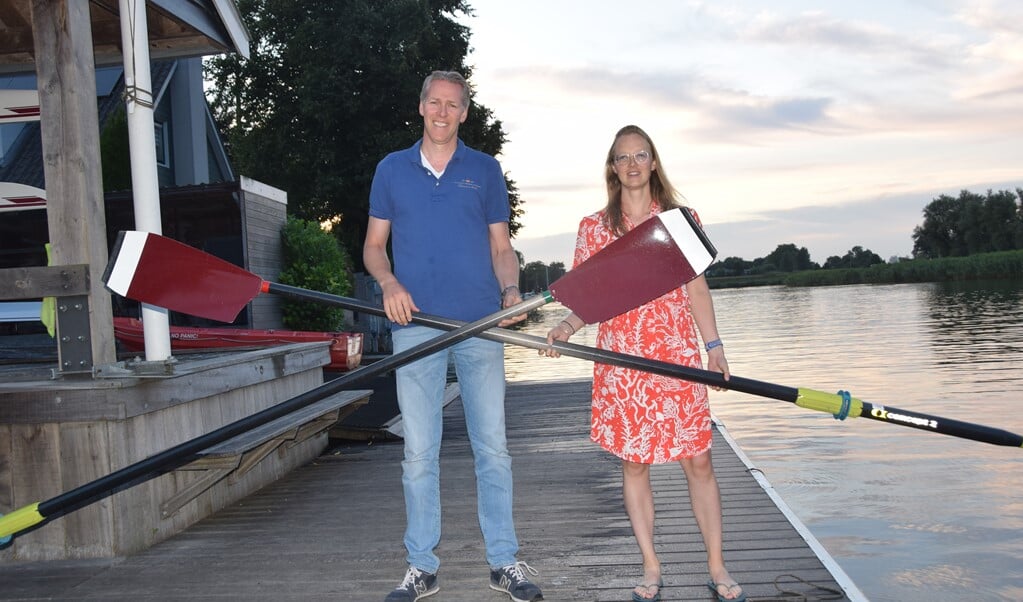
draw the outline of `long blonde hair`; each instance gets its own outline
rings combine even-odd
[[[641,136],[650,147],[651,159],[656,165],[656,169],[651,172],[650,182],[651,194],[662,212],[682,206],[680,200],[681,196],[670,183],[660,160],[656,147],[648,134],[641,127],[634,125],[626,125],[618,131],[608,152],[605,165],[605,175],[608,197],[605,213],[606,227],[617,236],[625,234],[626,230],[624,222],[621,202],[622,190],[622,185],[614,168],[614,158],[617,141],[623,136],[633,134]]]

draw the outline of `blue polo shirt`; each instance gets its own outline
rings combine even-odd
[[[500,165],[494,157],[467,147],[460,139],[454,154],[441,177],[437,178],[421,163],[421,140],[410,148],[390,153],[377,166],[370,193],[370,216],[390,222],[394,273],[423,313],[472,322],[500,309],[500,289],[494,272],[489,236],[489,224],[509,222],[510,212],[506,184]]]

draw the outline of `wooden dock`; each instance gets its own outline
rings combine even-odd
[[[403,575],[406,566],[402,541],[405,520],[401,486],[401,442],[342,444],[267,487],[145,551],[126,558],[0,564],[0,600],[202,601],[207,600],[287,601],[380,601]],[[619,461],[588,441],[589,401],[588,380],[510,384],[507,399],[509,446],[514,460],[516,519],[522,559],[541,572],[536,579],[548,601],[626,601],[641,574],[640,560],[621,501]],[[723,498],[726,561],[752,601],[866,600],[831,559],[815,554],[816,540],[804,538],[757,474],[731,446],[726,432],[715,427],[713,458]],[[445,441],[442,451],[443,539],[439,548],[441,591],[429,601],[501,602],[509,598],[488,588],[487,571],[476,515],[472,459],[458,399],[446,409]],[[715,601],[707,586],[706,555],[691,511],[682,469],[675,464],[653,468],[657,521],[657,543],[664,567],[664,601]],[[843,592],[835,594],[811,584]]]

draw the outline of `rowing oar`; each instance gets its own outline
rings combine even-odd
[[[842,393],[834,394],[806,388],[795,388],[732,375],[727,381],[720,373],[567,342],[556,341],[550,346],[545,338],[500,328],[494,328],[477,335],[481,338],[539,350],[552,347],[563,355],[676,378],[792,403],[800,407],[832,414],[837,418],[852,417],[863,417],[879,421],[1001,446],[1023,447],[1023,436],[1005,430],[872,403],[850,397],[848,403]],[[382,307],[359,300],[283,285],[274,285],[271,292],[295,299],[314,300],[352,310],[380,316],[387,315]],[[413,313],[412,322],[443,330],[458,328],[464,322],[420,313]],[[847,403],[847,407],[843,417],[843,405]]]
[[[563,355],[676,378],[792,403],[800,407],[832,414],[836,417],[863,417],[879,421],[1001,446],[1023,447],[1023,436],[1002,429],[876,404],[853,398],[846,402],[844,393],[834,394],[806,388],[795,388],[732,375],[727,381],[720,373],[557,340],[550,346],[544,338],[501,328],[494,328],[477,335],[481,338],[539,350],[552,347]],[[387,316],[382,306],[355,299],[279,284],[268,284],[267,292],[294,299],[315,301],[373,315]],[[461,326],[464,322],[422,313],[412,313],[413,323],[442,330],[450,330]],[[844,403],[848,406],[843,415]]]
[[[859,417],[1002,446],[1023,447],[1023,436],[1005,430],[868,402],[840,393],[834,394],[807,388],[796,388],[735,376],[726,381],[719,373],[570,343],[556,342],[552,346],[563,355],[650,372],[791,403],[807,409],[830,413],[837,418]],[[275,294],[301,300],[310,300],[376,315],[386,315],[380,306],[349,298],[266,281],[256,275],[190,247],[175,243],[175,247],[164,249],[141,261],[145,265],[154,262],[144,273],[153,273],[167,260],[158,256],[163,253],[181,253],[173,260],[189,266],[203,266],[192,272],[215,271],[209,278],[200,273],[195,275],[212,288],[193,295],[181,294],[181,290],[154,276],[154,282],[137,282],[133,293],[136,300],[188,313],[208,313],[207,295],[238,308],[235,313],[261,292]],[[546,339],[495,327],[480,334],[482,338],[537,349],[548,348]],[[443,330],[458,328],[463,322],[414,312],[413,322]],[[689,253],[699,255],[699,249],[691,249]],[[585,263],[568,274],[577,272]],[[587,322],[601,321],[587,318]]]
[[[678,209],[646,222],[581,264],[586,270],[574,270],[551,284],[549,291],[473,322],[460,324],[439,336],[407,350],[355,370],[293,398],[175,446],[46,501],[33,503],[0,518],[0,545],[12,535],[92,503],[124,487],[138,484],[183,464],[198,452],[343,390],[353,383],[375,377],[486,331],[506,319],[520,315],[555,300],[590,320],[603,321],[677,288],[701,273],[713,259],[712,246],[704,246],[690,221]],[[161,298],[159,306],[230,322],[261,287],[262,279],[229,263],[162,236],[143,232],[121,232],[102,278],[110,290],[136,300]],[[616,280],[629,282],[628,290],[607,294],[599,289]],[[232,311],[230,301],[238,299],[238,290],[255,291]],[[640,262],[657,267],[638,278],[636,267]],[[684,250],[699,258],[697,264],[683,254]],[[703,253],[694,252],[692,245],[697,244]]]

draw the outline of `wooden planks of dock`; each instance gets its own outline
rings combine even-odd
[[[406,566],[402,541],[405,520],[401,486],[401,442],[340,445],[273,484],[140,554],[111,560],[75,560],[0,565],[0,600],[153,600],[380,601],[402,577]],[[589,382],[573,381],[510,384],[507,399],[509,446],[514,460],[516,517],[522,559],[541,572],[535,579],[549,601],[625,601],[641,574],[640,560],[621,501],[619,461],[588,441]],[[784,575],[840,591],[843,581],[857,600],[860,593],[819,558],[716,429],[713,456],[724,508],[726,560],[732,573],[746,589],[750,601],[787,600],[851,600]],[[472,458],[458,399],[447,407],[442,455],[443,537],[439,550],[441,591],[427,601],[501,602],[509,597],[489,589],[481,535],[477,523]],[[683,473],[675,463],[653,468],[657,523],[657,543],[664,569],[663,601],[711,601],[704,548],[691,511]]]

